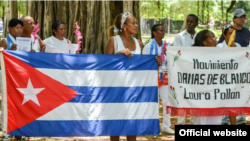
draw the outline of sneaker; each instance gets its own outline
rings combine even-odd
[[[162,129],[162,132],[165,132],[169,134],[175,134],[175,131],[173,129],[169,128],[164,128],[166,129]]]

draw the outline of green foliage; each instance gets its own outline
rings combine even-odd
[[[195,30],[197,33],[205,29],[201,27],[196,27]]]
[[[5,0],[1,0],[0,7],[0,17],[3,17],[3,12],[4,12],[3,10],[4,8],[6,13],[6,7],[7,1]],[[6,15],[5,13],[4,15]]]
[[[26,15],[26,1],[24,0],[17,0],[17,4],[18,12],[19,15]],[[5,12],[4,15],[6,16],[6,10],[7,0],[0,0],[0,17],[3,17],[3,12]]]
[[[212,17],[213,17],[215,21],[219,21],[223,22],[226,21],[226,11],[229,6],[230,6],[231,2],[231,0],[223,0],[223,2],[220,0],[207,1],[205,0],[204,3],[204,8],[203,5],[203,1],[199,1],[175,0],[166,0],[150,1],[146,1],[144,0],[140,2],[140,8],[141,18],[152,19],[159,20],[169,16],[172,20],[176,21],[177,20],[184,20],[186,15],[190,14],[194,14],[199,15],[199,20],[201,23],[202,19],[202,8],[204,11],[204,21],[205,23],[209,22],[211,16]],[[250,3],[248,2],[240,1],[242,2],[237,2],[238,4],[238,8],[243,8],[247,11],[250,11],[246,7],[250,7]],[[228,12],[228,22],[231,22],[235,8]],[[198,2],[199,4],[199,13],[197,13],[198,11]],[[223,10],[223,15],[222,12],[222,8]],[[222,7],[223,4],[223,8]]]
[[[222,30],[214,30],[213,32],[215,36],[216,39],[218,40],[222,34]],[[195,30],[198,34],[200,31],[201,31],[206,29],[207,28],[196,27]],[[212,30],[208,29],[206,30],[210,30],[210,31]]]
[[[26,4],[25,0],[17,0],[18,14],[21,15],[26,15]]]
[[[219,39],[222,34],[222,30],[214,30],[214,33],[217,40],[219,40]]]

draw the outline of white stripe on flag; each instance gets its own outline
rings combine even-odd
[[[82,86],[103,87],[125,87],[154,86],[158,86],[158,85],[157,76],[158,78],[157,70],[153,70],[127,71],[121,70],[123,71],[118,71],[110,70],[112,71],[88,70],[70,70],[50,69],[46,69],[36,68],[36,69],[50,77],[60,82],[65,85],[70,86]]]
[[[158,103],[146,102],[144,103],[66,103],[60,106],[39,118],[36,120],[116,120],[141,119],[158,119],[159,117]]]

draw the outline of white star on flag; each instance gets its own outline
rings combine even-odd
[[[46,88],[34,88],[30,80],[30,78],[28,82],[27,88],[15,88],[22,93],[23,95],[24,93],[24,98],[22,104],[22,105],[26,103],[27,101],[31,100],[35,103],[40,106],[39,102],[36,95],[42,91],[42,90]]]

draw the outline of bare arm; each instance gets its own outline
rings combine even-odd
[[[141,50],[141,54],[142,54],[143,46],[142,42],[139,40],[138,41],[138,42],[140,46]]]
[[[112,38],[110,38],[105,48],[105,50],[104,54],[114,54],[115,53],[114,46],[114,39]],[[130,50],[129,49],[126,49],[122,50],[115,54],[123,54],[130,58],[131,56],[132,58],[132,54]]]
[[[45,43],[43,42],[39,36],[38,36],[40,48],[40,52],[45,52]]]
[[[3,39],[2,41],[1,39],[0,46],[1,47],[3,47],[6,51],[7,47],[7,44],[5,39]]]
[[[114,54],[114,39],[111,37],[108,42],[105,48],[104,54]]]

